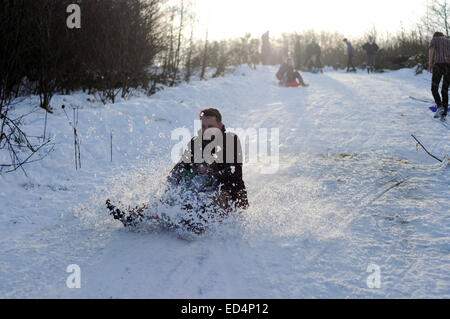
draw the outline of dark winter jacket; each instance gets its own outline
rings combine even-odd
[[[294,67],[288,64],[284,63],[280,66],[280,68],[278,72],[277,71],[276,77],[281,81],[286,81],[287,83],[291,83],[296,82],[296,74],[293,68]]]
[[[286,76],[286,72],[287,73],[289,69],[289,65],[285,63],[282,63],[277,73],[276,72],[276,76],[280,81],[285,80]]]
[[[243,180],[242,167],[242,148],[238,136],[232,133],[225,132],[225,127],[222,131],[223,142],[219,147],[215,147],[213,153],[216,160],[209,166],[215,171],[211,174],[215,178],[217,188],[228,193],[236,207],[244,209],[248,208],[248,201],[246,188]],[[173,168],[168,178],[169,183],[173,183],[178,184],[182,182],[183,178],[186,174],[197,175],[197,166],[203,161],[202,157],[203,151],[211,141],[202,141],[202,145],[199,144],[200,138],[197,136],[192,139],[180,162]]]
[[[355,54],[355,50],[351,43],[347,41],[346,43],[347,47],[347,55],[352,56]]]
[[[306,50],[306,51],[308,58],[311,58],[313,56],[320,56],[321,54],[321,49],[319,45],[317,43],[313,42],[309,44]]]
[[[375,42],[366,42],[368,43],[364,44],[363,48],[366,52],[369,55],[373,55],[377,52],[379,48]]]

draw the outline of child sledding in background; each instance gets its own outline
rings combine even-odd
[[[289,85],[297,84],[300,86],[308,86],[304,81],[302,77],[299,72],[295,71],[294,70],[293,63],[291,59],[286,59],[284,63],[282,64],[281,65],[277,73],[276,74],[277,79],[280,81],[280,85],[291,86]]]

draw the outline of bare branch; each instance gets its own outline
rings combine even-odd
[[[417,138],[413,135],[411,135],[417,142],[425,151],[426,153],[438,161],[442,163],[443,161],[429,152]]]

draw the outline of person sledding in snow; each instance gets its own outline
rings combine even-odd
[[[294,70],[293,63],[291,59],[286,59],[284,63],[282,64],[281,65],[277,73],[276,74],[277,79],[280,81],[280,85],[287,86],[307,86],[303,80],[303,79],[299,72],[295,71]]]
[[[432,84],[431,88],[434,99],[437,106],[437,110],[435,118],[440,118],[445,121],[448,111],[448,91],[450,83],[450,40],[444,36],[442,32],[435,32],[429,46],[429,70],[432,74]],[[442,78],[443,78],[442,91],[441,89],[442,97],[439,94],[439,85]]]
[[[375,55],[376,53],[379,49],[378,45],[374,41],[373,37],[369,37],[369,42],[368,42],[363,45],[363,49],[366,51],[366,55],[367,71],[368,73],[372,72],[373,74],[375,71]]]
[[[200,111],[200,118],[202,125],[199,135],[191,140],[179,163],[172,169],[168,177],[168,188],[158,203],[152,206],[146,205],[124,212],[112,205],[108,199],[107,207],[115,219],[119,220],[127,227],[135,228],[145,224],[156,225],[172,230],[181,229],[200,234],[205,231],[210,220],[220,220],[238,210],[247,209],[249,205],[246,188],[242,176],[242,149],[238,136],[232,133],[226,132],[220,111],[211,108]],[[177,219],[170,218],[163,214],[162,216],[154,213],[159,206],[176,206],[181,207],[182,214]]]

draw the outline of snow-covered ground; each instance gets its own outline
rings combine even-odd
[[[450,154],[450,129],[433,118],[426,104],[409,99],[410,95],[429,99],[430,74],[417,76],[409,69],[375,75],[342,73],[329,70],[323,74],[303,74],[309,88],[284,88],[277,86],[274,77],[277,68],[260,66],[256,72],[242,66],[227,77],[189,83],[166,89],[151,97],[139,96],[107,106],[89,102],[84,94],[54,97],[52,104],[56,111],[48,120],[48,132],[54,137],[55,151],[42,161],[26,166],[28,178],[20,171],[0,176],[0,297],[113,298],[450,298],[450,169],[431,158],[420,148],[417,152],[412,133],[434,154],[440,157]],[[244,164],[244,176],[251,206],[241,221],[228,224],[194,241],[181,240],[171,233],[148,234],[127,232],[107,214],[104,205],[106,198],[132,205],[150,201],[162,190],[164,178],[173,165],[170,159],[171,148],[179,141],[171,141],[171,132],[178,127],[187,127],[193,132],[199,109],[214,106],[222,110],[226,126],[236,128],[280,128],[280,167],[276,175],[261,175],[261,164]],[[80,106],[78,130],[81,136],[81,170],[75,171],[72,130],[61,108],[62,103],[67,106],[71,117],[71,106]],[[81,268],[81,289],[70,289],[66,287],[67,267],[75,263]],[[27,117],[26,131],[33,135],[41,135],[44,127],[43,111]],[[381,287],[372,289],[367,286],[368,268],[372,263],[379,269]],[[26,113],[38,102],[35,97],[22,102],[16,113]],[[113,163],[110,162],[110,132],[113,132]]]

